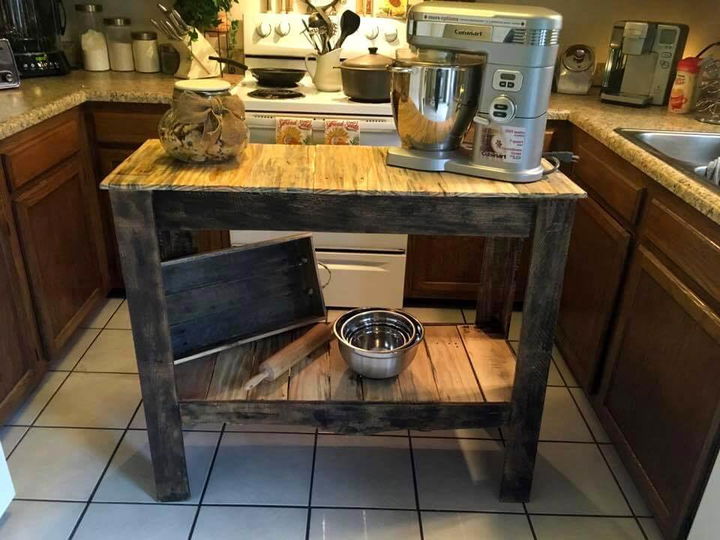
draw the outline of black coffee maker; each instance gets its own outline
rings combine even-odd
[[[37,76],[62,75],[69,73],[70,67],[64,53],[60,50],[59,39],[65,29],[66,16],[61,0],[0,0],[0,38],[8,38],[12,49],[21,78]]]

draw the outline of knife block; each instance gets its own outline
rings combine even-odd
[[[196,30],[198,38],[192,41],[190,35],[186,35],[182,41],[174,40],[169,43],[178,51],[180,59],[179,65],[174,75],[177,78],[188,79],[212,78],[221,76],[221,71],[220,64],[216,61],[208,59],[211,56],[218,56],[218,54],[202,33]]]

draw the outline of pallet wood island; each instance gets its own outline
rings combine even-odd
[[[332,431],[368,433],[397,429],[442,429],[504,426],[506,445],[500,498],[509,501],[527,501],[530,493],[565,261],[575,203],[586,194],[559,171],[533,184],[518,185],[443,173],[429,173],[385,166],[386,148],[373,147],[250,145],[237,161],[211,166],[181,164],[166,155],[157,140],[149,140],[102,182],[110,193],[121,256],[146,417],[158,499],[163,501],[182,500],[189,496],[181,422],[255,422],[314,425]],[[470,235],[532,239],[532,253],[517,362],[503,336],[492,336],[471,327],[428,327],[425,344],[409,368],[395,379],[378,381],[357,378],[347,369],[334,344],[273,382],[264,383],[248,393],[241,389],[257,364],[292,338],[288,333],[228,349],[176,366],[171,337],[173,313],[169,313],[165,277],[169,262],[163,262],[157,233],[168,230],[205,230],[209,229],[284,230],[451,235]],[[512,388],[491,383],[509,365],[514,371]]]

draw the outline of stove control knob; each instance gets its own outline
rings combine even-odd
[[[379,34],[379,30],[378,26],[374,25],[367,27],[365,34],[365,37],[369,40],[373,40],[377,38]]]
[[[290,23],[286,21],[285,21],[278,23],[275,27],[275,31],[278,36],[282,37],[286,36],[290,33],[291,29]]]
[[[262,22],[264,23],[259,23],[256,28],[256,32],[259,37],[263,38],[267,37],[271,34],[272,30],[272,26],[268,23]]]
[[[384,29],[384,36],[385,40],[389,43],[394,43],[398,38],[398,33],[397,29],[393,26],[389,26]]]

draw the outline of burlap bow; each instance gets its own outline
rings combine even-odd
[[[216,143],[221,137],[224,144],[231,146],[241,143],[247,135],[247,129],[244,122],[245,112],[242,100],[236,95],[213,96],[207,97],[189,92],[183,92],[175,101],[173,106],[177,123],[187,124],[203,124],[202,140],[206,148]],[[228,114],[230,118],[222,119]]]

